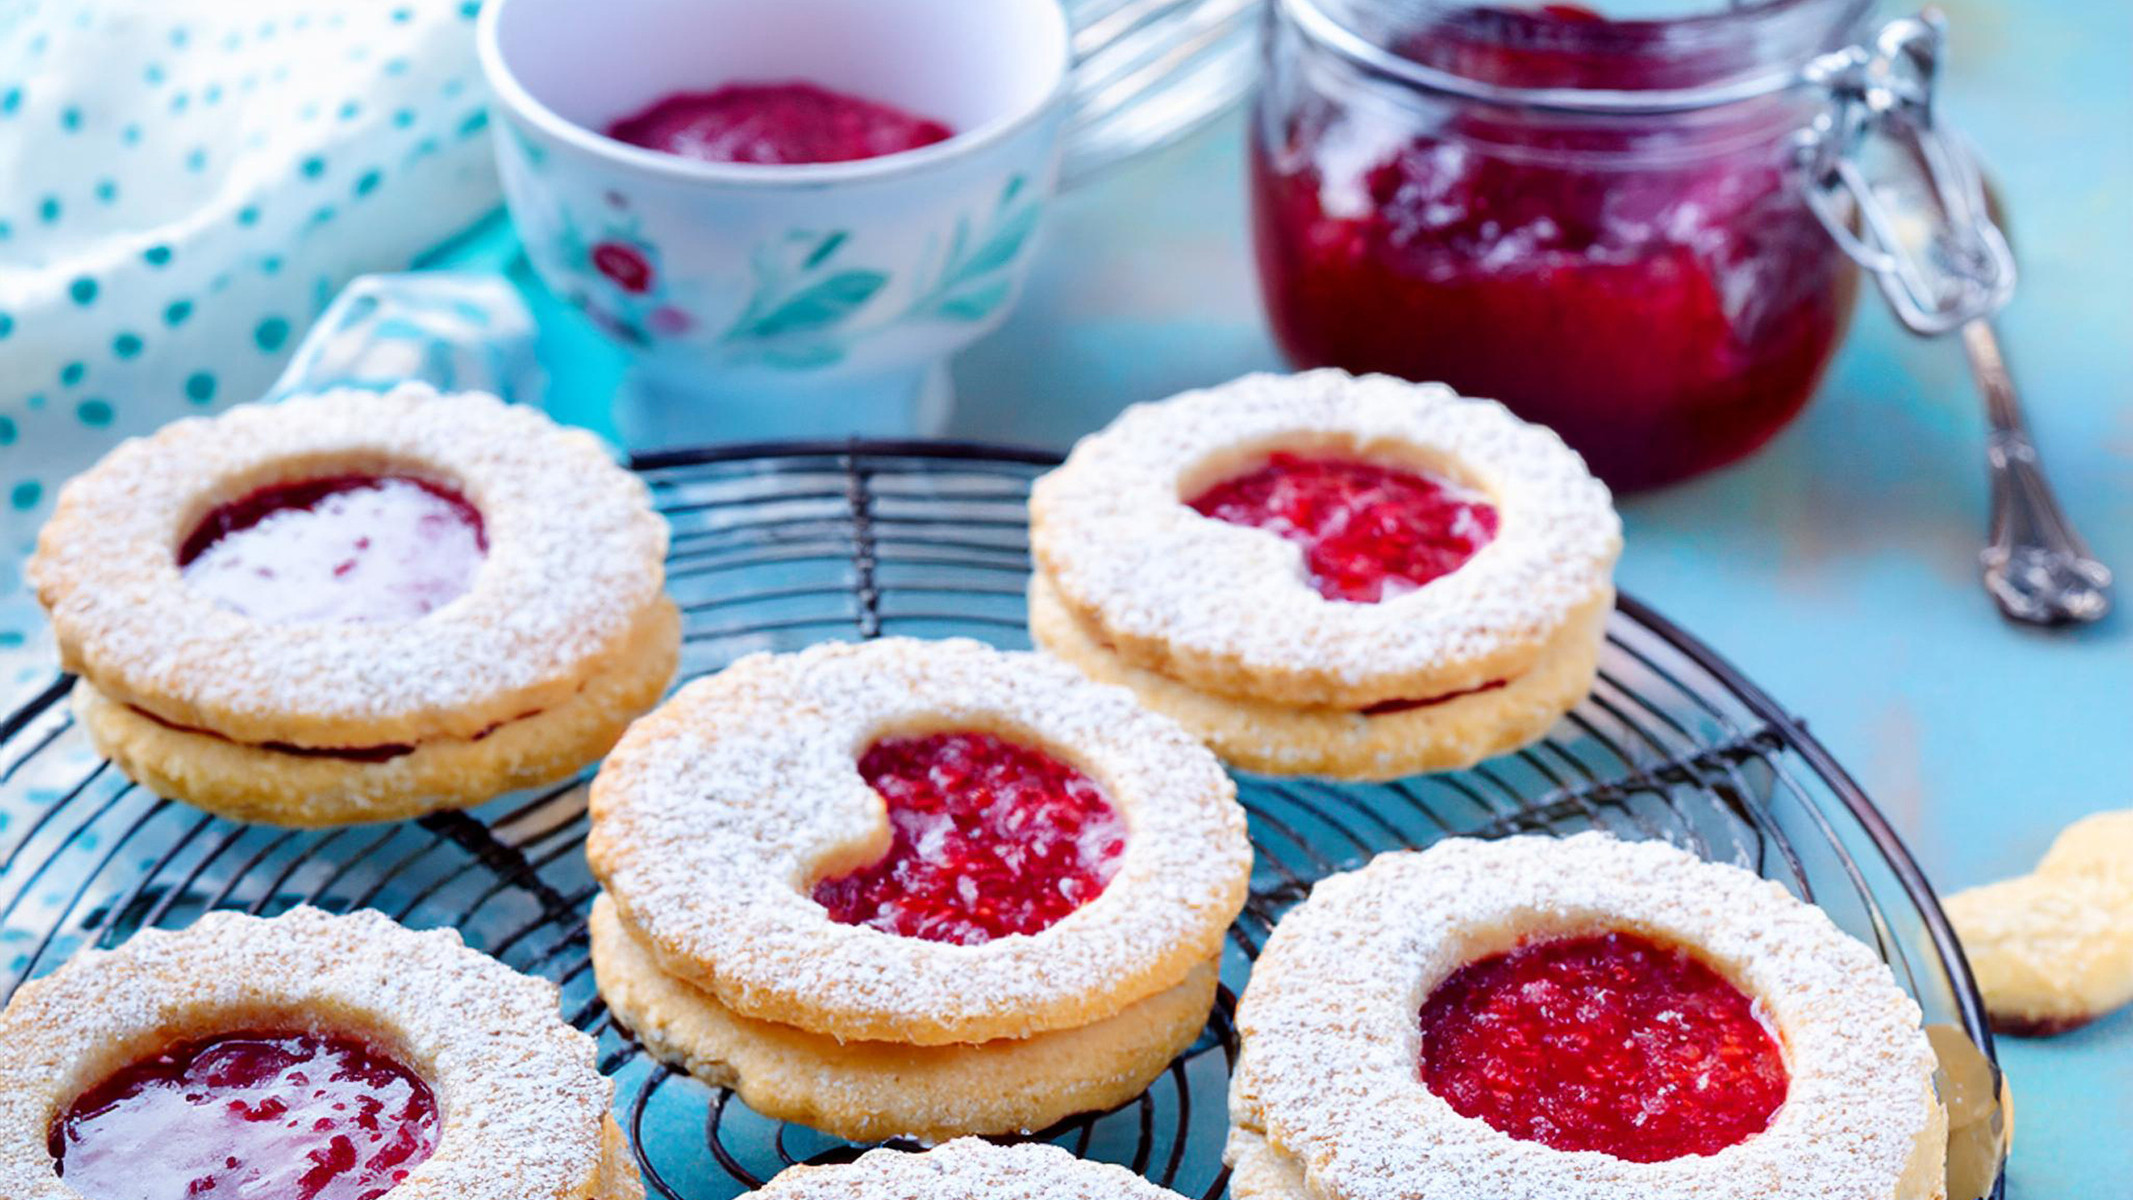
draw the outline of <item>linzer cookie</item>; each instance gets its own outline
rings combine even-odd
[[[565,777],[595,759],[666,689],[678,658],[679,614],[663,592],[664,527],[644,489],[591,435],[563,430],[538,413],[481,395],[445,395],[411,384],[384,395],[346,391],[182,421],[122,445],[63,490],[27,572],[52,621],[65,667],[81,675],[73,703],[95,746],[135,779],[162,793],[231,817],[288,825],[322,825],[406,817]]]
[[[1384,854],[1360,870],[1326,879],[1278,924],[1239,1003],[1240,1062],[1230,1090],[1232,1191],[1239,1200],[1379,1200],[1417,1196],[1503,1200],[1669,1200],[1809,1196],[1822,1200],[1946,1200],[1947,1115],[1933,1085],[1936,1060],[1916,1006],[1873,952],[1775,883],[1660,843],[1625,843],[1597,833],[1567,838],[1450,839],[1425,851]]]
[[[1030,509],[1036,570],[1030,589],[1030,626],[1037,643],[1100,681],[1123,684],[1237,765],[1264,772],[1375,779],[1465,766],[1538,739],[1592,687],[1621,533],[1607,490],[1552,432],[1519,421],[1494,402],[1461,398],[1444,387],[1323,370],[1285,377],[1258,375],[1129,410],[1034,485]]]
[[[137,1197],[297,1196],[334,1200],[641,1200],[645,1194],[630,1151],[609,1113],[613,1085],[596,1070],[594,1042],[559,1019],[554,985],[520,975],[461,944],[453,931],[412,932],[368,910],[343,917],[301,907],[273,920],[217,912],[181,932],[144,931],[115,951],[91,951],[20,991],[0,1018],[0,1195],[15,1200],[130,1200]]]
[[[600,989],[613,1011],[655,1055],[715,1084],[733,1087],[757,1111],[856,1139],[997,1134],[1042,1128],[1074,1113],[1109,1108],[1136,1095],[1200,1034],[1213,1002],[1224,934],[1244,902],[1251,860],[1243,812],[1219,763],[1179,727],[1053,660],[965,641],[885,640],[750,657],[688,687],[633,727],[605,762],[592,788],[588,858],[606,890],[592,913],[593,960]]]
[[[1058,1146],[1029,1143],[1002,1146],[967,1137],[918,1154],[890,1149],[870,1151],[849,1164],[791,1167],[757,1193],[765,1200],[948,1200],[1177,1200],[1178,1195],[1118,1166],[1079,1159]]]

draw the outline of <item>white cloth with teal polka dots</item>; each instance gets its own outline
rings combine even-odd
[[[146,433],[180,416],[261,397],[310,323],[356,273],[403,268],[498,205],[473,37],[474,0],[0,0],[0,595],[17,592],[16,572],[57,485],[127,435]]]

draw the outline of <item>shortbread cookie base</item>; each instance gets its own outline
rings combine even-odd
[[[1243,769],[1276,775],[1311,775],[1350,780],[1388,780],[1421,773],[1461,769],[1537,741],[1593,688],[1609,604],[1586,611],[1546,646],[1532,669],[1495,689],[1460,696],[1435,705],[1379,715],[1325,708],[1301,708],[1214,695],[1132,664],[1103,644],[1067,610],[1049,580],[1040,573],[1032,578],[1029,595],[1029,627],[1036,644],[1099,682],[1130,687],[1146,706],[1180,723],[1228,762]]]
[[[455,930],[410,931],[371,909],[338,916],[303,906],[272,919],[216,911],[184,930],[144,930],[113,950],[87,950],[50,975],[24,986],[0,1015],[0,1195],[12,1200],[82,1200],[55,1172],[47,1138],[54,1122],[90,1085],[175,1043],[247,1029],[303,1029],[352,1035],[386,1049],[420,1075],[435,1094],[442,1123],[435,1151],[391,1191],[395,1200],[642,1200],[632,1157],[611,1116],[613,1084],[598,1073],[594,1040],[560,1020],[557,988],[466,947]]]
[[[1595,657],[1607,615],[1615,608],[1615,591],[1605,586],[1581,603],[1549,637],[1505,638],[1496,654],[1463,660],[1455,670],[1409,677],[1411,682],[1392,688],[1378,681],[1327,700],[1324,688],[1300,689],[1291,672],[1241,664],[1212,676],[1159,649],[1112,642],[1101,635],[1097,610],[1073,605],[1041,564],[1032,576],[1030,621],[1035,635],[1040,584],[1052,624],[1071,626],[1120,677],[1090,674],[1116,683],[1142,677],[1170,684],[1180,697],[1181,711],[1195,711],[1211,725],[1228,728],[1243,742],[1260,722],[1275,722],[1274,743],[1362,741],[1342,724],[1360,716],[1359,709],[1407,698],[1467,691],[1497,680],[1522,680],[1562,666],[1561,652],[1574,645],[1590,645]],[[1288,722],[1297,715],[1329,718],[1306,729]],[[1173,710],[1150,704],[1193,728],[1195,723]],[[1570,704],[1590,690],[1590,678]],[[1450,703],[1427,710],[1441,716]],[[1385,715],[1412,715],[1425,709]],[[1064,658],[1065,652],[1044,646]]]
[[[918,1154],[887,1148],[870,1151],[851,1163],[819,1166],[798,1164],[781,1173],[756,1194],[763,1200],[1004,1200],[1180,1200],[1176,1193],[1158,1186],[1120,1166],[1077,1158],[1060,1146],[1029,1142],[1001,1145],[966,1137]]]
[[[1949,897],[1945,907],[1960,937],[1995,1031],[2015,1036],[2051,1036],[2078,1028],[2133,1001],[2133,891],[2088,879],[2059,879],[2033,874],[1971,889]]]
[[[1302,1169],[1296,1162],[1275,1150],[1259,1132],[1242,1126],[1232,1126],[1225,1148],[1225,1161],[1231,1168],[1229,1191],[1234,1200],[1316,1200],[1306,1183]]]
[[[645,1200],[646,1190],[633,1152],[619,1126],[610,1114],[603,1124],[602,1135],[603,1150],[600,1166],[584,1200]]]
[[[600,992],[610,1008],[654,1056],[713,1086],[730,1087],[756,1112],[862,1142],[905,1136],[936,1142],[967,1134],[999,1135],[1042,1129],[1077,1113],[1108,1110],[1139,1095],[1199,1036],[1213,1005],[1218,975],[1217,962],[1205,962],[1179,984],[1089,1026],[1012,1040],[963,1045],[913,1046],[835,1038],[736,1014],[705,991],[661,971],[653,954],[603,894],[594,904],[590,920],[593,964]]]
[[[1590,832],[1569,838],[1448,839],[1425,851],[1382,854],[1367,867],[1323,879],[1270,936],[1239,1006],[1240,1059],[1230,1089],[1232,1189],[1238,1200],[1395,1200],[1420,1196],[1531,1200],[1748,1200],[1811,1195],[1820,1200],[1944,1200],[1947,1116],[1934,1091],[1935,1060],[1915,1005],[1872,951],[1776,884],[1736,867],[1705,862],[1662,842],[1627,843]],[[1521,1140],[1456,1112],[1422,1082],[1419,1010],[1429,994],[1458,967],[1533,939],[1622,929],[1687,947],[1754,998],[1785,1050],[1789,1092],[1766,1129],[1714,1154],[1643,1163]]]
[[[2080,1027],[2133,1001],[2133,812],[2111,812],[2089,816],[2063,830],[2032,874],[1960,891],[1944,900],[1997,1031],[2020,1036],[2047,1036]]]
[[[377,762],[293,754],[172,727],[107,697],[85,679],[75,686],[72,703],[95,748],[130,777],[154,791],[230,819],[293,827],[315,827],[404,819],[436,811],[473,806],[502,793],[563,779],[607,753],[634,719],[655,705],[674,675],[678,657],[681,619],[673,603],[662,597],[643,617],[628,649],[612,667],[555,707],[502,725],[477,740],[446,738],[420,743],[408,754]]]

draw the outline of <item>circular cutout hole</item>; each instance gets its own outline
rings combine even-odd
[[[311,1200],[368,1200],[400,1184],[435,1151],[442,1127],[437,1101],[428,1083],[406,1065],[363,1039],[345,1035],[284,1031],[246,1031],[180,1042],[121,1068],[85,1091],[51,1127],[50,1148],[57,1172],[72,1190],[92,1200],[131,1200],[146,1195],[231,1195],[301,1196]]]
[[[867,747],[857,762],[861,776],[887,804],[890,847],[876,862],[814,885],[813,895],[835,921],[926,940],[975,945],[1017,934],[1038,934],[1100,895],[1118,871],[1128,827],[1094,779],[1050,754],[985,731],[883,737]]]
[[[340,473],[264,484],[210,510],[176,548],[177,563],[188,587],[223,606],[267,624],[390,622],[416,620],[466,593],[488,552],[487,532],[481,513],[454,487],[410,475],[382,471]]]
[[[1327,599],[1372,604],[1406,595],[1460,568],[1496,538],[1499,510],[1484,493],[1450,476],[1418,466],[1395,464],[1329,448],[1273,451],[1260,463],[1188,494],[1184,502],[1204,517],[1268,531],[1300,546],[1309,582]]]
[[[1685,948],[1667,946],[1630,932],[1612,932],[1537,940],[1464,965],[1435,988],[1421,1009],[1423,1081],[1461,1115],[1477,1118],[1512,1137],[1567,1151],[1592,1150],[1640,1163],[1716,1153],[1764,1130],[1787,1094],[1790,1078],[1777,1040],[1748,994]]]

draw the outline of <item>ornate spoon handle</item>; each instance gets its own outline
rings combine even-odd
[[[1991,527],[1989,543],[1981,555],[1984,584],[2006,618],[2020,623],[2047,626],[2094,622],[2110,612],[2112,572],[2094,557],[2063,514],[2044,475],[2012,378],[1990,321],[1976,318],[1962,326],[1962,338],[1975,375],[1986,397],[1990,430],[1987,449],[1991,483]]]

